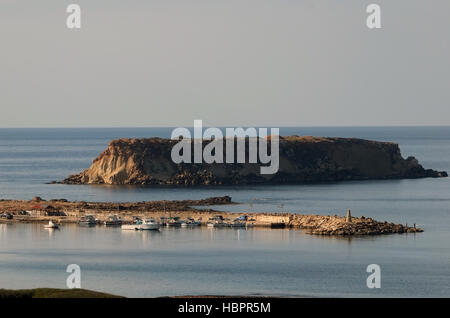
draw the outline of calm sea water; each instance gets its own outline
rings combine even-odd
[[[37,195],[47,199],[58,198],[91,201],[132,201],[199,198],[228,195],[242,204],[219,209],[238,211],[260,211],[329,214],[344,214],[349,207],[354,215],[364,215],[378,219],[411,224],[416,223],[426,231],[420,234],[394,235],[351,239],[314,237],[297,230],[270,230],[266,229],[236,230],[185,229],[163,230],[159,233],[124,233],[119,229],[99,227],[92,229],[70,226],[51,232],[38,225],[0,225],[0,288],[65,287],[67,264],[76,263],[82,267],[82,287],[129,296],[147,296],[213,294],[306,296],[370,296],[450,297],[450,178],[432,179],[347,182],[310,185],[174,188],[57,185],[44,184],[87,168],[95,157],[104,150],[111,139],[123,137],[169,137],[171,128],[118,129],[0,129],[0,199],[30,199]],[[404,156],[414,155],[427,168],[450,171],[450,127],[422,127],[282,128],[281,134],[353,137],[398,142]],[[366,266],[373,263],[380,264],[382,271],[382,289],[376,290],[366,288]]]

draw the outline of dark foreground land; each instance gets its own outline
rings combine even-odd
[[[44,288],[37,288],[35,289],[11,290],[4,289],[0,289],[0,299],[17,299],[40,298],[123,298],[125,297],[99,292],[83,289],[66,289]]]

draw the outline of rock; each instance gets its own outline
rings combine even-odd
[[[179,141],[159,138],[141,139],[119,139],[111,142],[106,150],[96,158],[88,169],[76,175],[70,176],[61,182],[68,184],[120,184],[189,186],[196,185],[247,184],[276,184],[303,183],[348,180],[389,179],[435,177],[445,177],[447,173],[423,168],[414,157],[402,158],[398,145],[394,143],[372,141],[350,138],[292,137],[280,137],[280,165],[277,173],[269,175],[260,174],[260,163],[230,164],[215,163],[211,164],[202,163],[196,164],[183,163],[175,164],[171,159],[171,149]]]
[[[309,233],[319,235],[337,235],[341,236],[362,235],[374,235],[398,233],[415,233],[422,232],[424,231],[416,227],[404,228],[401,224],[396,224],[376,221],[370,218],[353,218],[351,223],[347,222],[346,218],[342,217],[332,217],[316,215],[308,215],[292,214],[289,220],[289,226],[292,227],[307,230]]]

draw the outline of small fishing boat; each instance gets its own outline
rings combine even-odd
[[[155,220],[151,218],[152,219],[147,219],[143,221],[141,225],[140,225],[138,229],[141,230],[159,230],[160,226],[160,224],[155,221]]]
[[[166,217],[160,217],[160,225],[162,226],[166,226],[167,224],[167,222],[168,218]]]
[[[12,214],[8,212],[0,214],[0,218],[4,218],[8,220],[14,219],[13,218],[13,214]]]
[[[225,222],[224,223],[224,218],[221,216],[215,216],[211,218],[210,217],[207,223],[207,226],[210,227],[219,228],[226,227],[230,226]]]
[[[160,226],[161,225],[154,220],[155,219],[150,219],[142,220],[138,218],[136,218],[132,224],[122,224],[121,229],[124,230],[159,230]]]
[[[247,224],[248,217],[245,215],[243,215],[233,220],[229,225],[234,228],[246,228],[248,223]]]
[[[79,225],[92,226],[97,224],[97,221],[93,215],[84,215],[86,216],[82,216],[78,222]]]
[[[44,225],[44,228],[49,229],[59,229],[59,224],[57,224],[57,223],[50,220],[48,224]]]
[[[171,217],[167,220],[166,225],[169,227],[180,227],[182,223],[183,222],[181,222],[179,217]]]
[[[112,215],[114,216],[109,216],[107,220],[103,223],[107,226],[118,226],[122,225],[122,220],[119,220],[121,219],[116,216],[118,215]]]
[[[184,227],[191,227],[200,226],[201,224],[201,219],[200,219],[196,221],[192,218],[187,218],[187,220],[181,222],[181,226]]]

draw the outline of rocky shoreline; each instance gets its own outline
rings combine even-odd
[[[70,202],[64,199],[51,200],[47,201],[37,197],[30,201],[22,200],[0,200],[0,213],[9,213],[14,217],[10,220],[1,218],[0,223],[29,222],[47,222],[51,220],[56,220],[61,223],[75,223],[82,215],[91,214],[100,220],[105,220],[114,213],[126,222],[131,221],[134,216],[159,218],[164,217],[179,217],[183,219],[190,217],[197,219],[201,218],[204,226],[209,218],[220,215],[226,218],[233,219],[243,215],[247,215],[255,227],[273,227],[299,229],[314,235],[341,236],[364,235],[375,235],[400,233],[416,233],[423,232],[422,228],[387,222],[380,222],[368,217],[353,217],[348,210],[347,216],[330,215],[326,216],[320,215],[308,215],[289,213],[268,213],[220,212],[209,209],[199,209],[194,206],[228,205],[234,203],[230,196],[208,198],[203,200],[155,201],[122,203],[100,202]]]

